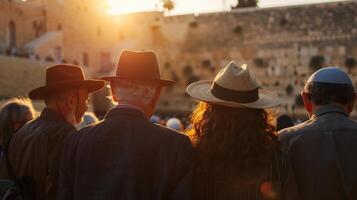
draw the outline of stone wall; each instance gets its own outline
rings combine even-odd
[[[325,60],[324,66],[339,66],[346,70],[345,63],[347,58],[357,59],[357,2],[342,2],[310,5],[261,9],[248,9],[228,12],[204,14],[197,16],[190,15],[166,17],[156,32],[158,39],[152,44],[152,48],[158,52],[165,74],[180,77],[179,86],[175,89],[177,97],[184,96],[184,88],[191,80],[212,78],[214,74],[231,60],[241,63],[247,63],[258,76],[262,87],[277,91],[284,100],[283,111],[296,112],[295,97],[299,94],[306,79],[312,72],[309,66],[311,59],[315,56],[322,56]],[[193,71],[191,78],[185,71],[186,66],[191,66]],[[357,81],[354,68],[348,72]],[[170,104],[172,95],[162,99]],[[178,98],[176,104],[185,105],[179,102],[187,102]]]
[[[42,63],[22,58],[4,56],[0,56],[0,83],[1,87],[0,94],[1,99],[4,99],[19,96],[25,96],[28,92],[37,87],[44,85],[45,81],[45,72],[46,66],[51,65],[48,63]]]
[[[46,24],[41,4],[35,3],[30,5],[25,2],[21,2],[9,1],[0,0],[0,15],[1,13],[0,22],[0,52],[4,53],[5,50],[11,46],[10,43],[11,32],[9,27],[10,27],[11,22],[15,28],[14,34],[16,38],[16,47],[20,47],[24,45],[45,32],[45,28]]]
[[[1,88],[0,93],[0,107],[6,100],[14,97],[23,96],[27,96],[30,91],[34,89],[45,85],[45,80],[46,68],[47,68],[55,64],[48,62],[40,62],[33,60],[11,56],[4,56],[0,55],[0,84]],[[44,101],[33,101],[35,107],[39,112],[44,106]],[[84,70],[85,75],[87,78],[92,76],[90,70]],[[92,100],[91,98],[89,110],[93,110]]]

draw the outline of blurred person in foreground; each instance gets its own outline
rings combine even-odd
[[[67,136],[76,131],[74,125],[81,122],[82,117],[87,108],[88,94],[101,88],[105,85],[103,80],[86,80],[81,67],[70,65],[56,65],[46,69],[46,85],[35,89],[29,93],[29,97],[34,100],[44,100],[46,105],[41,114],[38,118],[26,124],[14,134],[10,141],[5,164],[0,167],[8,169],[2,174],[2,178],[8,178],[12,179],[19,178],[26,178],[31,180],[29,187],[33,188],[34,196],[33,198],[37,200],[48,200],[57,199],[60,155],[61,155],[64,140]]]
[[[219,72],[213,81],[200,81],[193,83],[187,87],[187,93],[192,97],[201,101],[193,112],[191,118],[192,128],[187,134],[191,136],[198,155],[198,159],[194,174],[194,199],[201,200],[231,200],[235,199],[246,200],[281,199],[298,199],[294,177],[290,169],[287,157],[280,151],[280,147],[274,127],[270,123],[270,119],[265,109],[277,107],[280,103],[279,98],[272,92],[259,88],[253,74],[249,70],[246,65],[237,66],[233,61]]]
[[[61,168],[60,185],[60,199],[65,200],[77,199],[94,200],[115,200],[119,199],[132,200],[157,200],[174,199],[191,200],[191,179],[193,150],[188,137],[173,130],[150,122],[149,117],[153,114],[163,86],[172,85],[172,81],[161,79],[157,59],[155,53],[151,51],[132,51],[125,50],[120,55],[116,76],[101,78],[110,82],[113,98],[117,103],[116,107],[110,110],[104,120],[94,125],[81,129],[78,134],[74,134],[66,140]]]
[[[33,107],[31,100],[29,98],[21,97],[16,98],[12,98],[5,102],[0,111],[0,145],[1,143],[0,150],[0,157],[2,158],[6,152],[10,139],[14,133],[18,130],[25,124],[29,121],[35,118],[36,112]]]
[[[357,123],[349,117],[354,107],[356,95],[354,86],[350,78],[345,72],[338,68],[332,67],[328,67],[319,70],[310,76],[301,94],[305,108],[310,118],[309,120],[296,126],[283,130],[279,132],[279,138],[283,144],[285,149],[288,153],[297,181],[299,191],[303,200],[311,200],[322,199],[335,200],[348,199],[352,191],[353,184],[357,184]]]

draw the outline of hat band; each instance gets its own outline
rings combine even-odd
[[[257,101],[259,99],[258,90],[258,86],[256,89],[245,91],[238,91],[225,88],[215,83],[214,82],[212,89],[211,88],[211,93],[217,98],[227,101],[230,101],[238,103],[249,103]]]

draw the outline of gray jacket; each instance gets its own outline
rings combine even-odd
[[[288,153],[296,179],[301,198],[306,200],[325,199],[337,199],[335,200],[348,199],[351,194],[353,189],[357,183],[357,123],[349,118],[347,113],[340,107],[335,105],[322,106],[309,120],[292,128],[285,129],[279,132],[279,138],[283,144],[284,150]]]

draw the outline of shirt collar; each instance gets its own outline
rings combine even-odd
[[[328,105],[321,106],[321,107],[317,109],[315,113],[313,114],[313,118],[322,116],[327,114],[334,113],[342,115],[345,115],[347,118],[349,115],[342,107],[342,106],[332,104],[328,104]]]
[[[115,108],[124,108],[137,110],[141,112],[146,116],[145,112],[140,108],[136,106],[128,104],[119,103]]]
[[[106,118],[108,118],[118,116],[130,116],[136,118],[141,118],[145,120],[148,120],[148,118],[142,110],[134,108],[135,107],[121,106],[117,106],[110,110],[109,110],[105,117]]]

